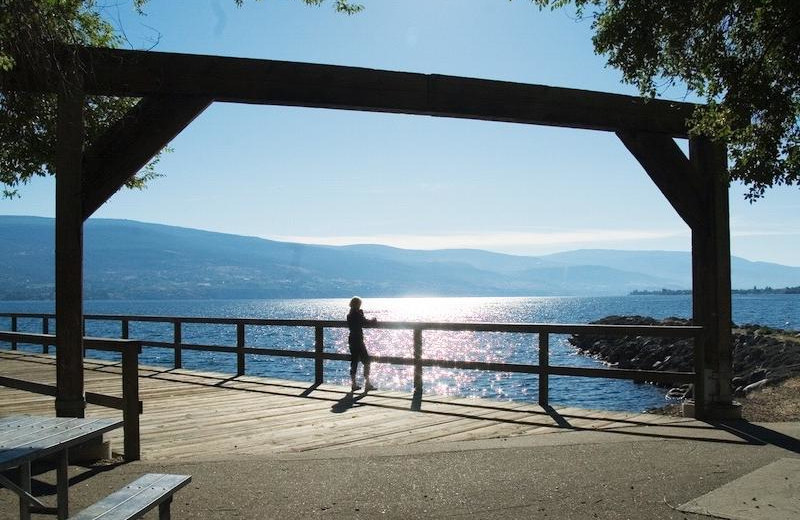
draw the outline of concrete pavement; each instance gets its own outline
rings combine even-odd
[[[641,426],[611,431],[579,431],[464,442],[435,442],[387,448],[376,447],[260,456],[203,457],[181,462],[140,462],[84,468],[72,467],[71,507],[72,513],[147,472],[189,473],[194,481],[174,497],[173,519],[413,518],[456,518],[659,519],[708,518],[696,513],[682,511],[677,508],[717,490],[719,504],[747,501],[768,507],[771,499],[775,515],[793,504],[792,498],[781,495],[783,489],[792,494],[788,480],[800,461],[800,423],[752,424],[742,422],[729,425],[707,425],[687,437],[685,429]],[[50,501],[54,496],[52,470],[39,474],[34,491]],[[16,497],[0,490],[0,518],[16,517]],[[736,518],[754,519],[763,518],[736,507]],[[733,495],[726,494],[725,486],[751,476],[733,485]],[[725,510],[714,510],[714,515],[725,515]]]

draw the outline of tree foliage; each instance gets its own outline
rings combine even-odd
[[[52,54],[64,44],[104,47],[119,47],[123,42],[116,30],[101,14],[102,3],[95,0],[0,0],[0,72],[13,70],[18,59],[24,59],[28,65],[43,71],[49,68]],[[18,189],[35,177],[53,175],[56,140],[56,95],[4,90],[0,90],[0,183],[3,188],[3,197],[18,197]],[[86,141],[87,146],[134,106],[139,99],[94,96],[88,97],[85,111]],[[142,188],[150,180],[159,175],[155,169],[160,154],[127,183],[127,187]],[[333,6],[336,11],[351,14],[359,11],[361,6],[345,0],[334,0]],[[131,0],[133,7],[141,13],[149,0]],[[318,6],[327,0],[300,0],[306,4]],[[237,5],[242,5],[245,0],[232,0]]]
[[[795,0],[567,0],[530,0],[542,7],[560,8],[573,3],[581,17],[592,19],[595,51],[608,57],[608,63],[622,72],[625,81],[637,86],[643,95],[654,96],[659,90],[678,83],[684,84],[689,91],[705,98],[706,104],[697,110],[691,123],[693,134],[703,134],[728,143],[731,179],[742,181],[750,188],[746,197],[752,201],[763,196],[766,189],[776,185],[800,185],[800,12],[800,4]]]

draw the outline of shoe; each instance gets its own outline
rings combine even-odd
[[[351,386],[351,390],[354,391],[360,390],[361,388],[361,386],[360,386],[355,383],[354,382]]]
[[[368,382],[365,385],[365,392],[371,391],[373,390],[377,390],[377,387],[372,384]]]

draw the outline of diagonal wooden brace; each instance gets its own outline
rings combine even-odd
[[[691,229],[697,229],[702,222],[702,191],[692,164],[670,135],[641,132],[624,132],[620,131],[615,133],[626,147],[638,161],[679,215]]]
[[[98,138],[84,155],[83,164],[84,169],[83,196],[83,217],[85,221],[90,216],[187,126],[193,120],[213,102],[213,98],[191,96],[163,95],[144,98],[127,114],[104,134]]]

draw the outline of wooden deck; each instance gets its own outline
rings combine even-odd
[[[141,426],[142,458],[146,460],[176,460],[203,457],[325,450],[356,446],[388,446],[443,441],[461,441],[582,430],[614,429],[647,425],[676,425],[692,420],[657,415],[585,410],[564,407],[546,410],[535,404],[425,395],[418,401],[409,393],[377,390],[366,395],[352,394],[343,386],[324,385],[314,388],[309,383],[216,373],[140,366],[140,398],[144,404]],[[6,376],[55,385],[55,356],[0,350],[0,373]],[[0,415],[19,414],[54,415],[53,397],[0,387]],[[86,391],[121,396],[120,366],[113,362],[86,360],[85,365]],[[89,404],[87,416],[120,417],[122,412]],[[110,434],[114,449],[122,449],[121,431]]]

